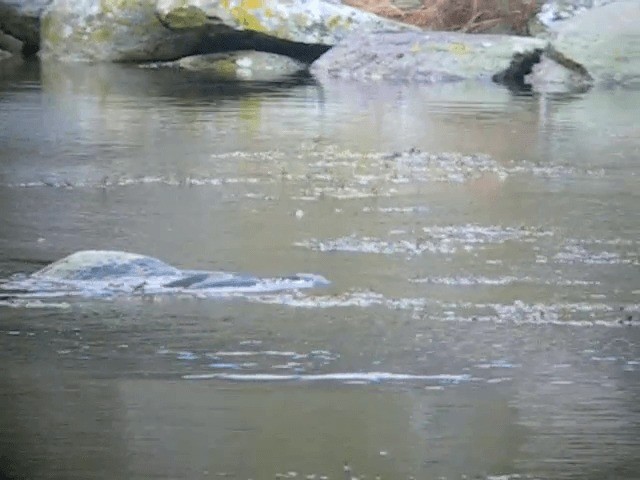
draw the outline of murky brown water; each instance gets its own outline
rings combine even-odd
[[[344,461],[358,478],[407,479],[639,479],[640,473],[640,132],[637,123],[640,92],[618,91],[559,97],[525,97],[491,86],[386,87],[349,84],[221,85],[202,77],[128,67],[29,65],[0,76],[0,278],[33,271],[79,249],[114,249],[149,254],[182,268],[242,271],[265,276],[311,271],[332,280],[328,288],[226,298],[199,296],[144,296],[89,299],[0,300],[0,458],[7,475],[37,479],[345,478]],[[442,151],[468,154],[438,156]]]

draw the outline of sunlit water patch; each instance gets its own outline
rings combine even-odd
[[[578,279],[546,278],[539,278],[528,276],[503,276],[497,277],[475,276],[470,275],[468,276],[444,277],[424,277],[409,279],[413,283],[420,283],[440,285],[446,285],[455,287],[478,286],[502,286],[518,284],[532,284],[562,286],[591,286],[600,285],[601,281],[594,281]]]
[[[606,265],[615,265],[620,264],[625,265],[640,265],[640,258],[637,252],[627,251],[619,253],[614,251],[604,250],[601,249],[595,252],[593,248],[586,248],[580,244],[568,244],[559,252],[553,256],[553,261],[557,263],[566,264]]]
[[[254,374],[215,373],[209,374],[193,374],[185,375],[181,378],[188,380],[210,380],[215,379],[232,381],[259,382],[333,382],[357,384],[362,383],[405,382],[416,382],[442,384],[453,384],[470,381],[472,377],[467,374],[446,374],[424,375],[404,373],[378,372],[342,372],[338,373],[312,374],[295,374],[287,375],[258,373]]]
[[[599,326],[609,327],[640,326],[640,304],[613,305],[604,303],[574,302],[540,303],[527,303],[517,300],[511,303],[458,302],[454,303],[426,297],[388,297],[381,293],[370,291],[352,291],[333,295],[307,294],[303,292],[286,292],[251,296],[250,300],[254,302],[283,305],[304,309],[350,308],[354,307],[365,308],[382,307],[390,310],[409,311],[417,321],[427,316],[430,320],[438,321],[506,323],[528,325],[553,325],[582,327]]]
[[[207,368],[218,371],[240,371],[253,373],[268,371],[289,371],[299,373],[303,373],[310,370],[314,371],[325,368],[339,359],[341,355],[328,350],[313,350],[306,352],[279,350],[268,350],[252,349],[206,351],[200,352],[188,350],[160,348],[156,353],[161,356],[173,358],[178,361],[186,361],[201,368]]]
[[[367,236],[350,235],[333,239],[311,239],[295,242],[294,246],[301,247],[320,252],[338,252],[371,253],[388,255],[399,254],[411,256],[420,255],[425,253],[440,254],[454,254],[459,251],[469,251],[480,248],[484,245],[501,244],[510,241],[517,241],[534,242],[539,238],[553,236],[552,232],[540,228],[528,227],[504,227],[492,225],[486,226],[471,224],[465,225],[435,226],[423,227],[421,233],[413,238],[400,238],[407,232],[397,229],[390,232],[394,239],[385,239]]]

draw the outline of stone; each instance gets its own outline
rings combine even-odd
[[[190,56],[176,61],[151,64],[152,67],[165,68],[177,68],[191,71],[206,72],[211,74],[215,77],[227,80],[238,80],[267,81],[280,80],[307,70],[306,64],[286,56],[263,52],[249,51],[237,51],[214,54]]]
[[[91,0],[53,0],[42,16],[41,25],[42,55],[66,61],[112,61],[119,62],[173,60],[192,53],[202,38],[201,32],[189,31],[178,32],[169,30],[157,19],[155,8],[155,0],[101,0],[100,2]]]
[[[636,0],[620,0],[600,7],[587,10],[569,20],[556,23],[549,30],[549,39],[557,50],[585,67],[594,80],[594,84],[604,86],[640,86],[640,3]]]
[[[569,91],[575,92],[589,90],[591,83],[589,77],[566,68],[562,64],[555,60],[549,55],[543,54],[539,62],[532,66],[531,73],[525,76],[524,80],[525,84],[530,85],[534,91],[548,93],[561,93]]]
[[[213,295],[226,292],[264,292],[324,286],[329,283],[325,278],[319,275],[301,273],[284,277],[264,278],[230,272],[194,270],[182,270],[167,264],[156,258],[122,251],[111,251],[90,250],[76,252],[55,262],[28,276],[17,276],[5,283],[0,283],[0,292],[18,296],[23,293],[50,295],[78,295],[92,297],[98,296],[160,294],[172,294],[187,291],[207,292]]]
[[[22,53],[24,44],[23,42],[12,36],[1,31],[0,32],[0,50],[4,50],[4,51],[13,55],[18,55]]]
[[[39,49],[40,41],[40,16],[51,1],[52,0],[0,0],[0,30],[23,42],[24,46],[24,53],[29,54],[33,54]]]
[[[547,43],[541,39],[501,35],[466,34],[451,32],[381,32],[370,34],[355,33],[333,48],[311,65],[311,73],[320,78],[347,78],[361,80],[384,80],[429,83],[469,80],[491,81],[494,76],[508,70],[515,56],[530,54],[539,58]]]
[[[306,44],[333,45],[355,31],[363,33],[382,30],[391,30],[398,31],[414,29],[410,26],[380,17],[370,13],[345,5],[336,0],[162,0],[158,0],[158,15],[167,26],[175,30],[205,28],[214,21],[216,25],[222,24],[235,30],[256,32],[286,41]]]

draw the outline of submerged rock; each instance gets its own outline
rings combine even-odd
[[[41,296],[97,296],[188,293],[203,295],[235,294],[257,292],[257,293],[314,287],[328,284],[327,280],[318,275],[308,274],[297,274],[284,277],[262,278],[234,273],[196,270],[181,270],[152,257],[120,251],[90,251],[77,252],[53,263],[27,277],[15,277],[8,281],[0,284],[0,289],[17,298],[29,298]]]
[[[63,258],[32,274],[31,278],[57,280],[106,280],[123,277],[146,277],[179,275],[179,270],[164,263],[156,258],[130,253],[118,251],[80,251]]]
[[[166,68],[177,68],[191,71],[208,72],[218,78],[234,80],[250,80],[265,81],[276,80],[302,72],[308,68],[306,64],[286,56],[263,52],[249,51],[230,52],[186,57],[176,61],[149,65],[153,67]]]

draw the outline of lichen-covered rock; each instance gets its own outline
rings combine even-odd
[[[331,49],[311,65],[311,73],[320,78],[348,78],[358,80],[383,80],[407,82],[436,83],[459,81],[491,81],[520,88],[532,87],[544,91],[567,91],[582,90],[591,86],[591,78],[587,70],[558,51],[542,39],[516,36],[468,34],[449,32],[404,32],[400,33],[379,33],[368,35],[355,34]],[[534,70],[535,65],[545,59],[552,61],[551,65],[545,61],[546,69]]]
[[[23,42],[25,46],[25,53],[34,53],[38,50],[40,42],[40,16],[51,0],[0,0],[0,30]]]
[[[164,23],[175,30],[204,27],[212,19],[216,19],[223,24],[236,30],[245,30],[257,32],[288,41],[310,44],[333,45],[354,31],[365,32],[381,30],[407,30],[413,28],[331,0],[158,0],[158,13]]]
[[[204,55],[189,56],[176,61],[151,64],[150,67],[167,68],[177,68],[192,71],[207,72],[218,78],[233,80],[271,81],[281,79],[301,72],[307,69],[306,64],[286,56],[263,52],[249,51],[238,51]]]
[[[175,59],[191,53],[201,38],[199,31],[177,32],[168,30],[157,18],[155,12],[155,0],[54,0],[44,13],[41,20],[42,55],[68,61],[146,61]]]
[[[606,86],[618,85],[623,86],[640,85],[640,3],[636,0],[621,0],[601,7],[590,9],[566,21],[556,23],[550,31],[549,39],[557,50],[585,67],[594,79],[594,83]]]
[[[428,83],[463,80],[491,80],[494,75],[507,69],[516,54],[540,51],[545,48],[546,42],[542,39],[500,35],[482,35],[447,32],[414,32],[365,34],[355,33],[327,52],[312,65],[311,72],[319,77],[351,78],[361,80],[376,80],[411,81]]]

